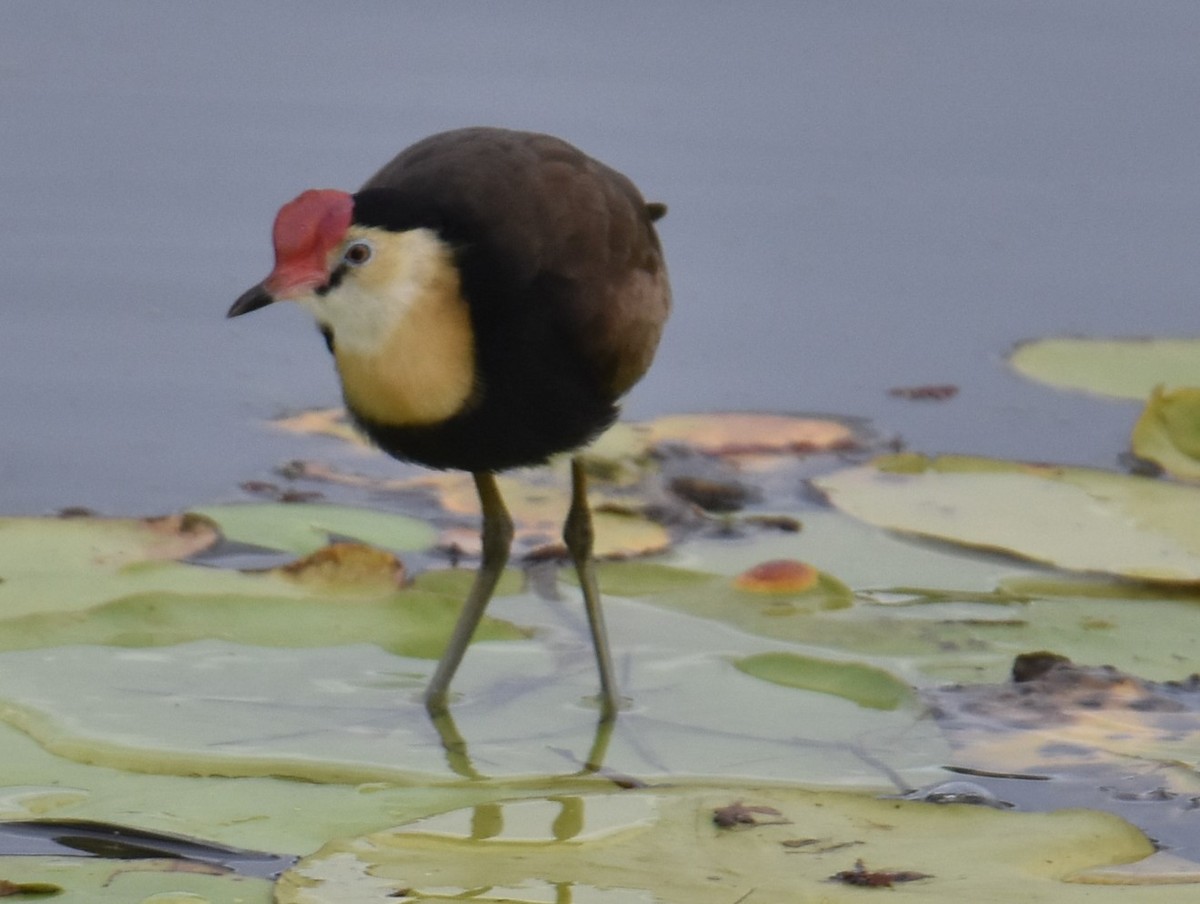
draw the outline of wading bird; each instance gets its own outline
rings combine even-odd
[[[445,712],[448,688],[507,561],[514,531],[493,475],[500,470],[543,463],[552,455],[581,448],[616,419],[618,400],[641,378],[651,363],[671,302],[662,250],[653,225],[666,207],[646,203],[630,179],[552,136],[492,128],[469,128],[432,135],[401,152],[353,194],[331,189],[307,190],[279,210],[273,228],[275,265],[268,277],[238,298],[227,314],[233,318],[283,299],[297,302],[313,314],[337,367],[349,415],[374,443],[393,457],[440,469],[462,469],[472,473],[482,508],[482,561],[424,700],[432,712]],[[599,670],[603,719],[616,714],[617,693],[592,560],[593,533],[583,465],[577,456],[571,460],[572,494],[562,536],[579,578]]]

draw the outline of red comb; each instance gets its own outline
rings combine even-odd
[[[264,283],[267,290],[277,297],[285,297],[291,293],[308,291],[324,282],[327,276],[327,253],[342,241],[352,221],[353,197],[340,189],[307,190],[280,209],[276,217],[273,230],[276,263],[273,271]]]

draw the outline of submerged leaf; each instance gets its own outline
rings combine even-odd
[[[928,690],[922,694],[956,749],[958,763],[984,770],[1035,773],[1062,772],[1067,764],[1086,764],[1093,772],[1106,761],[1113,772],[1126,771],[1151,770],[1200,759],[1200,676],[1180,682],[1151,682],[1110,667],[1080,667],[1061,655],[1042,652],[1016,658],[1013,680],[1000,684],[963,685]],[[1161,771],[1160,782],[1167,779],[1166,771]]]
[[[889,710],[896,709],[913,698],[912,688],[882,669],[854,662],[838,662],[783,652],[752,655],[736,661],[737,668],[749,675],[780,685],[840,696],[867,708]]]

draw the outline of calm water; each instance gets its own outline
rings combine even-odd
[[[649,196],[672,206],[663,227],[678,305],[657,368],[629,401],[630,415],[733,408],[835,412],[868,417],[920,448],[1111,464],[1136,409],[1047,391],[1007,375],[1001,357],[1014,340],[1046,334],[1195,334],[1200,290],[1200,119],[1194,113],[1200,90],[1200,4],[1148,2],[821,2],[721,4],[111,3],[0,0],[0,424],[0,513],[39,512],[80,504],[115,513],[167,510],[237,495],[236,484],[306,450],[302,441],[261,429],[261,420],[282,410],[335,403],[338,391],[319,340],[300,311],[277,309],[229,323],[222,316],[230,301],[269,269],[269,224],[278,205],[310,185],[353,188],[402,146],[435,130],[488,123],[556,132],[631,175]],[[935,382],[962,386],[954,402],[924,406],[888,399],[889,386]]]

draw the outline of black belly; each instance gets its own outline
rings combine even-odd
[[[519,407],[490,406],[486,404],[435,425],[416,427],[389,426],[361,417],[351,408],[350,415],[373,442],[393,457],[439,469],[459,469],[469,471],[496,471],[544,463],[551,456],[583,446],[610,425],[617,418],[618,410],[614,402],[595,399],[582,405],[577,396],[574,404],[565,408],[542,397],[532,397],[523,401]]]

